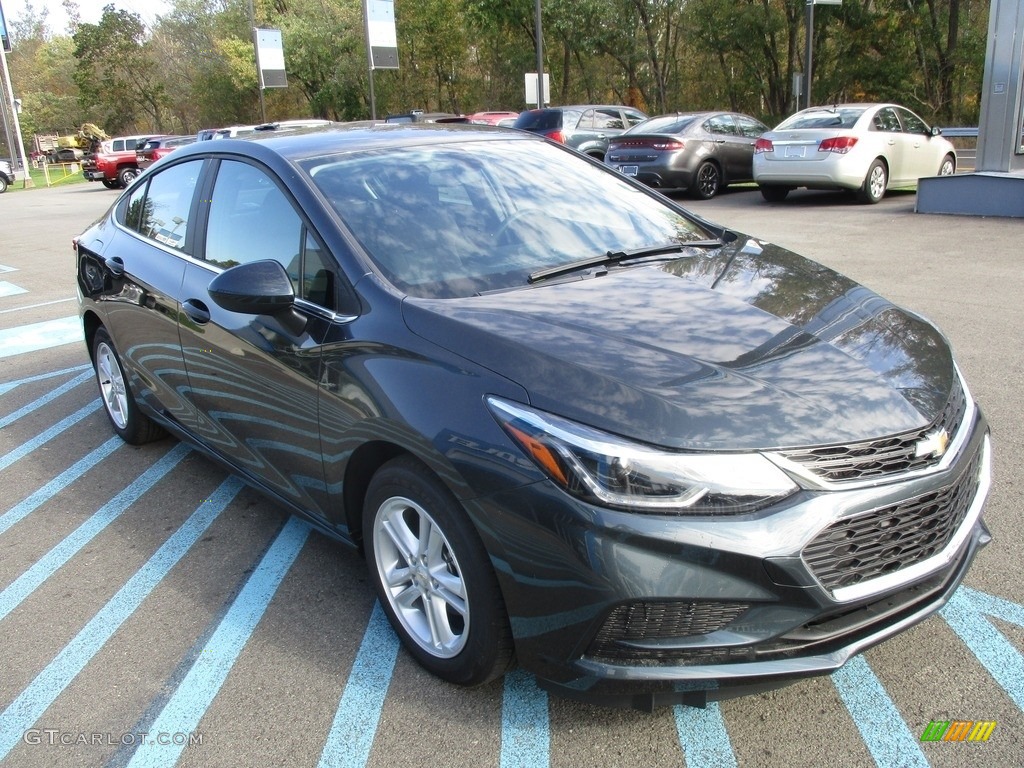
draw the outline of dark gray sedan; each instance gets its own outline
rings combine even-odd
[[[927,618],[947,601],[990,536],[981,517],[991,478],[988,429],[939,330],[848,278],[765,241],[702,221],[663,196],[563,146],[522,132],[467,125],[382,124],[193,144],[176,150],[130,185],[107,214],[76,239],[78,295],[84,335],[111,427],[133,445],[170,433],[198,447],[328,536],[362,550],[382,607],[412,658],[452,684],[477,685],[501,676],[515,660],[551,691],[609,705],[695,704],[838,669],[852,656]]]
[[[686,190],[699,199],[709,199],[729,184],[753,180],[752,163],[755,142],[760,135],[768,130],[767,126],[747,115],[727,112],[693,112],[660,115],[637,125],[610,141],[605,162],[623,173],[661,190]]]

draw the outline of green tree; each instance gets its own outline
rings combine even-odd
[[[112,4],[104,7],[99,24],[80,24],[73,37],[75,48],[74,54],[79,63],[74,73],[74,80],[79,90],[81,104],[108,133],[127,131],[132,128],[163,131],[168,103],[165,86],[160,77],[146,28],[138,14],[116,9]]]

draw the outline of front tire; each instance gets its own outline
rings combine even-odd
[[[956,162],[954,156],[948,153],[943,159],[938,172],[937,176],[947,176],[955,174],[956,166]]]
[[[880,159],[875,159],[869,167],[864,181],[861,187],[857,192],[857,197],[860,202],[867,204],[876,204],[881,200],[885,193],[888,181],[888,172],[884,162]]]
[[[500,677],[509,668],[513,656],[511,633],[502,597],[489,558],[458,501],[423,465],[411,457],[400,457],[385,464],[371,479],[364,506],[364,546],[370,572],[385,612],[406,649],[424,668],[446,681],[465,686],[479,685]]]
[[[6,192],[8,188],[8,183],[6,177],[0,175],[0,194]]]
[[[107,331],[101,327],[96,332],[93,342],[93,363],[105,411],[115,431],[125,442],[134,445],[141,445],[155,440],[165,435],[164,430],[140,411],[128,384],[119,356]]]
[[[710,161],[704,161],[698,168],[695,174],[695,182],[692,189],[692,194],[695,198],[705,200],[713,198],[720,190],[722,183],[722,175],[718,166],[714,163]]]

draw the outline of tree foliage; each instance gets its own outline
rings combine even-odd
[[[46,13],[32,10],[12,23],[11,71],[25,107],[21,121],[32,130],[47,131],[92,121],[111,132],[180,131],[261,120],[252,25],[282,30],[289,87],[263,91],[267,119],[312,116],[349,120],[369,118],[371,76],[378,115],[415,108],[455,112],[524,108],[524,74],[536,71],[534,0],[395,0],[400,69],[368,72],[362,0],[254,0],[255,20],[249,20],[249,0],[175,0],[171,11],[147,27],[138,15],[107,5],[98,24],[80,23],[75,0],[64,0],[68,34],[51,32]],[[543,62],[554,103],[623,102],[654,112],[726,106],[774,122],[795,109],[794,75],[803,70],[806,0],[543,0]],[[988,0],[845,0],[841,6],[815,6],[813,102],[896,100],[941,123],[973,124],[978,118],[988,19]]]

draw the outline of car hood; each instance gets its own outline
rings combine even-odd
[[[742,237],[720,250],[653,265],[618,268],[600,276],[549,283],[504,293],[452,300],[405,299],[403,310],[408,327],[416,334],[516,382],[526,389],[533,406],[634,439],[675,448],[748,450],[845,443],[922,428],[940,415],[957,376],[947,341],[932,325],[836,272],[780,248]]]

